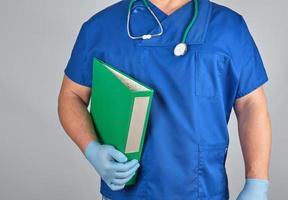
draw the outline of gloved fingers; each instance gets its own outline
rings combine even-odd
[[[132,175],[130,174],[134,174],[139,167],[140,166],[139,163],[135,165],[129,170],[124,172],[116,172],[115,175],[116,178],[119,179],[127,178],[128,177]]]
[[[127,161],[128,159],[125,154],[124,154],[118,150],[113,147],[113,149],[112,147],[109,151],[109,153],[112,157],[112,158],[118,162],[123,163]]]
[[[116,185],[112,183],[107,183],[107,184],[110,188],[111,190],[115,191],[123,189],[125,186],[125,184],[120,185]]]
[[[138,160],[131,160],[133,161],[129,161],[126,163],[120,163],[113,161],[108,161],[107,163],[103,163],[103,166],[102,170],[98,170],[100,171],[100,175],[104,180],[108,180],[108,183],[111,179],[115,179],[117,176],[117,174],[116,173],[122,170],[122,172],[128,172],[127,174],[128,175],[122,178],[125,178],[131,174],[136,171],[136,169],[140,166],[138,162]],[[130,170],[132,172],[129,172]]]
[[[135,172],[129,176],[125,178],[119,179],[113,179],[112,182],[113,184],[118,185],[122,185],[127,183],[135,174]]]
[[[124,172],[128,171],[134,167],[135,166],[139,165],[138,167],[141,165],[137,162],[139,161],[135,159],[132,160],[125,163],[119,163],[115,162],[113,165],[113,169],[118,172]]]

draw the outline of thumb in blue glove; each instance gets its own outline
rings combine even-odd
[[[267,200],[267,194],[269,185],[269,181],[264,179],[257,179],[247,178],[243,189],[237,198],[237,200]]]
[[[137,159],[133,159],[135,160],[128,161],[127,157],[121,152],[114,148],[113,146],[104,144],[103,145],[96,141],[91,141],[87,146],[85,150],[85,156],[95,169],[104,182],[114,191],[124,189],[125,185],[135,174],[140,165]]]

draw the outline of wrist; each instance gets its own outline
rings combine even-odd
[[[75,140],[76,143],[82,152],[83,153],[85,153],[85,151],[89,143],[95,140],[95,141],[97,140],[96,135],[97,134],[89,133],[87,134],[79,134]]]
[[[267,170],[268,169],[262,166],[258,166],[260,167],[250,167],[247,169],[245,169],[245,172],[246,178],[259,179],[269,179],[269,171]]]

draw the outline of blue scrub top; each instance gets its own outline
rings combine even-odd
[[[128,37],[126,29],[126,24],[129,0],[123,0],[97,13],[83,24],[75,44],[65,72],[70,79],[83,86],[91,87],[93,57],[97,57],[114,66],[148,86],[154,89],[154,94],[143,152],[136,184],[119,191],[113,191],[101,180],[101,193],[114,200],[168,200],[201,199],[220,200],[229,199],[227,174],[225,168],[225,164],[229,140],[227,126],[232,108],[236,100],[256,89],[268,80],[259,52],[242,16],[226,7],[213,3],[208,0],[199,0],[199,15],[187,39],[188,51],[186,55],[181,57],[174,56],[173,52],[175,45],[179,43],[186,28],[193,15],[193,1],[189,2],[168,16],[149,1],[149,4],[160,20],[164,28],[164,34],[160,37],[156,37],[149,40],[133,40]],[[131,30],[134,35],[141,35],[148,32],[155,33],[159,32],[159,27],[151,15],[144,6],[142,1],[137,1],[133,7],[131,19]]]

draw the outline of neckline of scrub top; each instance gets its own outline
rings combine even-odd
[[[173,11],[172,13],[168,14],[167,14],[163,11],[157,6],[152,2],[150,1],[148,1],[148,3],[152,9],[153,7],[155,11],[156,10],[161,13],[163,13],[161,14],[167,17],[171,17],[172,15],[178,13],[176,12],[181,12],[181,10],[185,8],[185,7],[190,5],[187,5],[191,3],[191,1],[189,1],[184,4],[180,7]]]
[[[141,46],[166,46],[175,45],[181,42],[184,33],[186,28],[191,20],[194,13],[194,1],[190,1],[179,8],[169,15],[168,15],[162,11],[155,5],[149,1],[149,4],[159,19],[163,27],[164,31],[163,35],[147,40],[136,40],[137,44]],[[189,45],[194,44],[203,44],[207,30],[210,17],[211,9],[211,4],[209,0],[199,0],[199,11],[198,16],[194,24],[187,37],[186,43]],[[155,26],[149,31],[148,29],[147,33],[154,34],[159,32],[160,30],[159,26],[155,22]],[[159,13],[162,13],[159,18]],[[142,22],[145,23],[145,21]]]
[[[168,15],[165,13],[155,5],[152,2],[148,1],[147,1],[150,7],[154,13],[158,18],[161,21],[167,17]],[[136,1],[133,5],[131,11],[132,9],[132,13],[138,8],[136,7],[141,7],[143,12],[143,10],[146,10],[148,14],[150,14],[147,9],[143,2],[143,0],[140,0]]]

